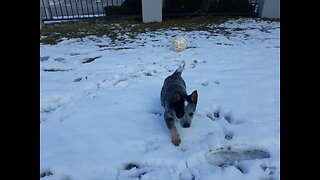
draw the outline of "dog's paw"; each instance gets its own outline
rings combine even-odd
[[[172,142],[175,146],[179,146],[181,142],[181,140],[178,136],[178,138],[174,138],[173,137]]]

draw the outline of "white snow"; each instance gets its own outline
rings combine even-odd
[[[166,180],[187,179],[208,180],[212,179],[235,180],[280,179],[280,23],[247,18],[241,18],[221,24],[209,26],[213,28],[222,27],[231,34],[226,35],[204,31],[161,30],[154,32],[141,33],[132,43],[113,42],[107,36],[101,37],[91,36],[80,39],[66,39],[56,45],[40,45],[40,56],[44,57],[40,63],[40,164],[42,173],[50,174],[40,179],[47,180],[112,180],[155,179]],[[198,101],[197,110],[190,128],[181,128],[180,123],[176,124],[182,142],[179,147],[173,145],[167,128],[163,119],[163,108],[160,103],[160,92],[164,79],[173,73],[183,60],[187,63],[182,74],[187,86],[187,93],[198,90]],[[222,167],[214,165],[207,161],[206,155],[209,151],[227,147],[264,150],[271,158],[242,158],[233,165]],[[171,49],[171,38],[180,33],[188,40],[188,48],[181,52],[176,52]],[[96,58],[93,62],[81,63],[91,58]],[[134,164],[133,168],[128,168],[128,164]]]

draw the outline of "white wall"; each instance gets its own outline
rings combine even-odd
[[[148,22],[162,22],[162,0],[142,0],[142,12],[143,22],[147,23]]]
[[[280,0],[259,0],[258,9],[259,12],[259,16],[263,18],[279,18],[280,20]]]

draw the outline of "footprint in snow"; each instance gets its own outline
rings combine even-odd
[[[153,170],[149,167],[145,165],[139,164],[141,163],[132,162],[131,163],[127,163],[123,165],[121,169],[120,169],[118,173],[118,177],[117,179],[136,179],[136,178],[141,179],[142,177],[143,176],[152,171]]]
[[[52,173],[54,172],[49,169],[43,169],[41,170],[40,171],[40,179],[44,179],[43,180],[47,179],[51,179],[66,180],[72,180],[72,179],[69,175],[65,174],[60,174]]]
[[[227,132],[229,133],[225,133],[225,137],[224,138],[228,140],[232,140],[234,135],[233,136],[233,132]]]
[[[224,120],[225,120],[230,124],[234,123],[233,122],[233,117],[231,113],[227,113],[223,115]]]
[[[201,85],[205,87],[206,87],[210,84],[209,83],[208,81],[205,81],[201,82]]]
[[[220,108],[219,106],[215,106],[215,108],[212,108],[214,109],[210,111],[205,113],[206,117],[213,121],[220,120],[222,119],[227,121],[229,124],[231,121],[231,117],[233,117],[229,114],[231,113],[228,113],[224,114],[224,112],[221,116]],[[235,134],[231,131],[226,129],[226,128],[222,126],[219,128],[221,128],[225,135],[224,138],[227,140],[232,140],[234,135]],[[212,135],[210,132],[208,135]]]
[[[146,146],[145,150],[146,152],[155,151],[159,149],[161,147],[162,143],[156,138],[155,139],[149,140],[146,142]]]
[[[236,145],[224,147],[214,150],[210,150],[204,155],[209,164],[221,167],[233,166],[237,169],[242,173],[245,174],[249,171],[247,167],[240,163],[245,160],[252,160],[259,159],[270,158],[270,154],[264,150],[258,148],[254,148],[243,145],[242,146]],[[219,106],[212,111],[206,113],[206,117],[213,121],[219,120],[220,119],[224,120],[230,124],[236,124],[240,123],[234,121],[234,117],[231,112],[221,113]],[[232,140],[234,136],[234,133],[221,127],[225,134],[224,138],[227,140]],[[275,170],[266,166],[261,166],[262,169],[269,172],[267,179],[273,179],[272,175],[275,174]]]
[[[80,55],[80,53],[70,53],[70,56],[76,56]]]
[[[160,117],[163,115],[163,112],[159,110],[148,110],[147,113],[150,113]]]
[[[222,113],[220,111],[220,107],[215,108],[213,111],[211,111],[206,113],[206,117],[212,120],[213,121],[217,120],[221,118],[222,118],[230,124],[235,124],[236,122],[235,123],[234,118],[232,114],[233,113],[228,112]]]
[[[119,79],[114,82],[113,85],[113,86],[117,87],[121,87],[124,88],[129,86],[129,82],[127,80],[129,79],[124,78],[123,79]]]
[[[246,146],[233,145],[231,146],[219,148],[215,150],[210,150],[205,154],[205,158],[209,164],[221,167],[234,166],[240,171],[244,174],[247,170],[239,165],[238,163],[245,160],[252,160],[259,159],[270,158],[270,154],[264,150],[256,148],[254,148]]]
[[[40,61],[46,61],[51,57],[49,56],[42,56],[44,57],[40,57]]]
[[[196,178],[196,177],[190,170],[189,165],[188,167],[188,163],[189,162],[185,161],[185,167],[181,173],[179,173],[179,180],[195,180]]]
[[[43,169],[45,170],[40,170],[40,178],[44,178],[44,177],[53,175],[52,171],[48,169]]]
[[[207,87],[209,86],[209,81],[205,80],[201,80],[200,83],[202,86]],[[219,85],[220,85],[220,82],[218,81],[214,81],[214,84]]]
[[[276,175],[277,174],[280,172],[276,173],[276,171],[278,171],[276,167],[272,166],[269,166],[261,164],[260,167],[263,170],[264,174],[265,175],[261,176],[259,180],[271,180],[278,179],[275,177]]]
[[[54,58],[54,61],[61,62],[65,62],[65,58]]]
[[[220,114],[219,110],[215,110],[214,112],[208,112],[206,113],[206,117],[213,121],[218,120],[216,119],[220,118]]]
[[[120,180],[137,179],[152,179],[156,178],[163,179],[171,179],[172,175],[169,175],[173,167],[169,167],[161,162],[161,163],[157,165],[154,163],[143,163],[145,164],[135,162],[131,162],[129,163],[123,164],[119,171],[118,172],[118,178],[116,178]],[[177,171],[180,171],[175,179],[182,180],[195,180],[196,176],[191,172],[189,167],[187,161],[185,161],[185,165],[179,170]]]
[[[42,101],[41,105],[40,112],[48,113],[54,111],[61,106],[62,106],[63,102],[61,101],[63,101],[63,97],[55,96],[53,96],[47,99]]]

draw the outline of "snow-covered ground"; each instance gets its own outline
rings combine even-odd
[[[241,18],[216,25],[211,25],[212,29],[224,28],[225,34],[200,31],[161,30],[154,32],[142,33],[129,43],[113,41],[107,37],[90,36],[82,39],[66,39],[56,45],[40,45],[40,99],[40,172],[43,180],[130,180],[136,179],[151,180],[155,179],[164,180],[209,180],[213,179],[228,180],[240,179],[251,180],[280,179],[280,23],[247,18]],[[191,127],[185,129],[176,123],[182,141],[178,148],[172,144],[168,130],[163,119],[163,108],[160,104],[160,92],[164,79],[173,73],[183,60],[187,64],[182,76],[187,84],[187,92],[198,91],[198,105]],[[188,41],[189,48],[181,52],[174,52],[171,48],[171,38],[177,34],[182,34]]]

